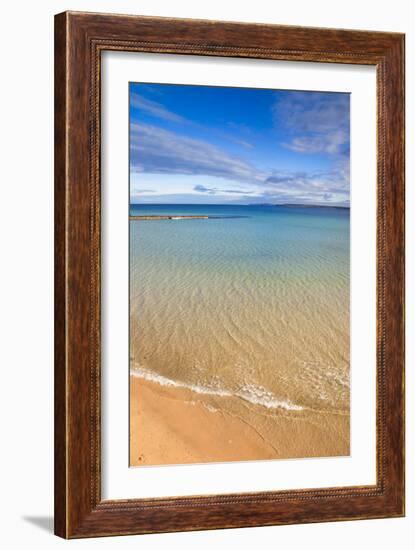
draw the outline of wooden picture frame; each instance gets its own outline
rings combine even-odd
[[[404,516],[404,34],[312,28],[68,12],[55,17],[55,534],[65,538],[90,537],[360,519]],[[168,53],[281,60],[373,65],[377,72],[377,449],[377,485],[239,494],[101,501],[101,481],[100,290],[100,61],[103,50]]]

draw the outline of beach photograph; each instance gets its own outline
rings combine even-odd
[[[219,462],[349,456],[350,450],[350,94],[333,92],[241,88],[131,82],[129,86],[130,193],[129,198],[129,295],[130,467]]]

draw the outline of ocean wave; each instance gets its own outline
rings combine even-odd
[[[282,409],[292,411],[300,411],[305,408],[293,403],[289,400],[283,400],[276,398],[274,394],[262,386],[249,383],[245,384],[233,392],[216,387],[212,387],[176,381],[139,366],[134,366],[131,370],[132,375],[158,384],[164,386],[169,386],[188,389],[196,393],[221,397],[236,397],[255,405],[259,405],[268,409]]]
[[[302,371],[298,377],[302,382],[305,385],[313,392],[315,398],[328,404],[335,408],[336,410],[340,410],[348,406],[350,395],[350,373],[348,364],[343,364],[343,368],[336,366],[332,363],[311,361],[301,361]]]

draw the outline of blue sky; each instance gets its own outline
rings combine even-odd
[[[349,161],[350,143],[349,120],[349,94],[239,88],[130,83],[130,199],[132,203],[248,204],[269,203],[276,204],[291,203],[349,205]]]

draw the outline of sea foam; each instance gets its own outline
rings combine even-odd
[[[234,392],[224,389],[176,381],[154,372],[140,366],[134,366],[131,370],[132,375],[161,385],[188,389],[196,393],[221,397],[236,397],[255,405],[259,405],[268,409],[281,409],[293,411],[300,411],[305,408],[293,403],[289,400],[282,400],[275,397],[274,394],[262,386],[250,383],[244,384]]]

